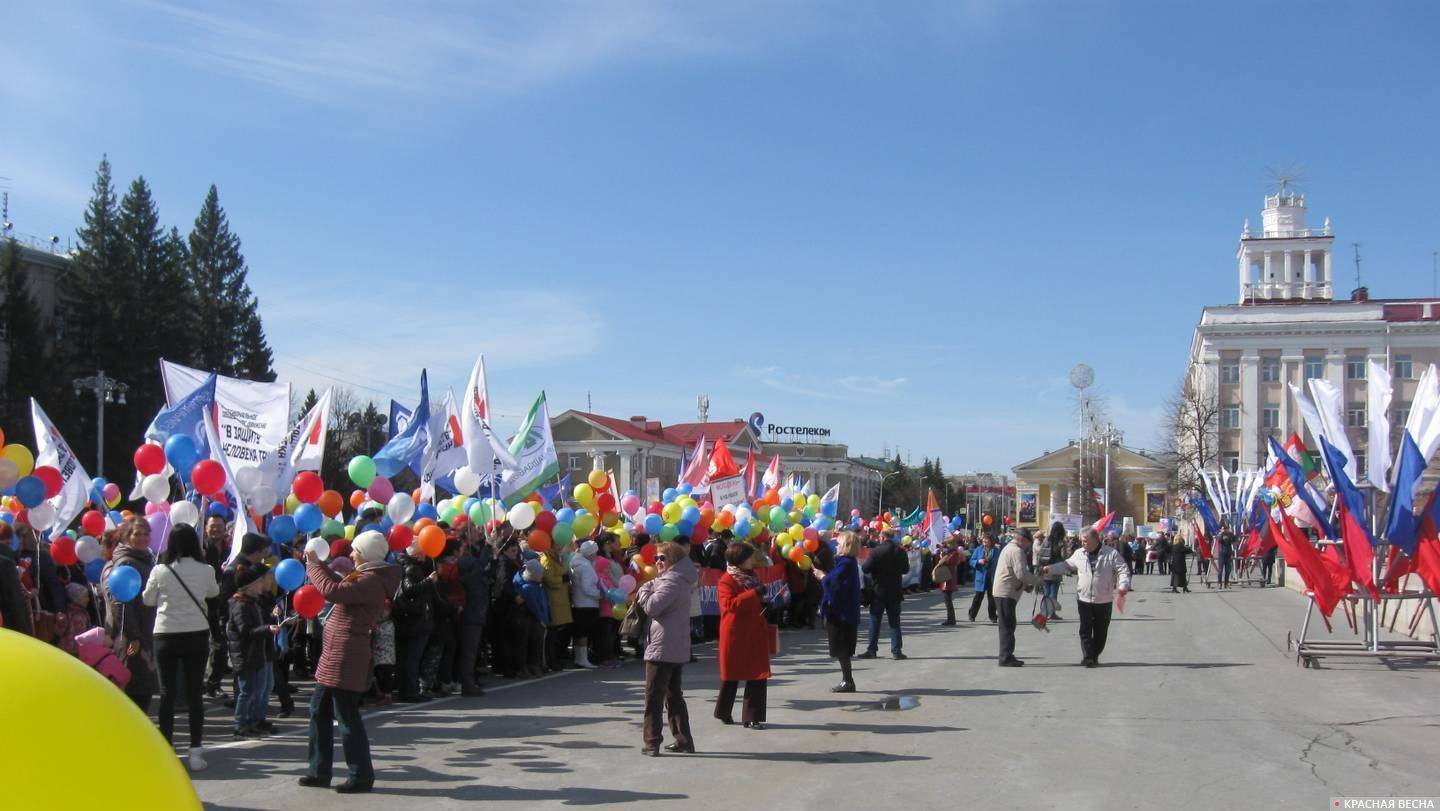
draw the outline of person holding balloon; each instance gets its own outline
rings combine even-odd
[[[159,673],[160,697],[158,716],[161,734],[172,743],[178,672],[183,666],[185,696],[189,718],[190,744],[188,758],[191,769],[198,772],[206,767],[202,746],[204,720],[203,689],[206,661],[209,654],[210,625],[205,600],[219,595],[219,586],[213,570],[204,559],[198,534],[190,525],[182,524],[170,530],[168,542],[160,563],[152,569],[142,594],[143,603],[156,609],[153,633],[155,658]]]
[[[102,571],[106,607],[107,631],[115,642],[126,667],[130,670],[132,677],[125,691],[143,712],[148,712],[156,687],[153,635],[156,611],[139,600],[142,586],[147,581],[154,566],[154,557],[150,549],[150,527],[143,517],[133,516],[124,521],[115,532],[116,543],[109,561]]]
[[[348,770],[348,779],[335,789],[340,793],[368,792],[373,788],[374,774],[366,731],[360,713],[360,701],[369,684],[372,655],[371,630],[381,618],[387,600],[402,581],[400,567],[384,562],[389,549],[387,539],[375,530],[359,534],[352,545],[353,570],[343,578],[327,566],[314,551],[306,551],[306,573],[311,583],[295,591],[296,612],[305,617],[317,616],[325,601],[335,604],[323,628],[323,646],[315,678],[316,684],[310,708],[309,759],[305,775],[298,780],[302,786],[325,787],[331,782],[333,759],[333,722],[338,721]]]

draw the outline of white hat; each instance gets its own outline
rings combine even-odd
[[[356,537],[352,544],[352,549],[360,554],[365,562],[382,562],[389,550],[389,545],[384,535],[377,531],[371,530],[362,533]]]
[[[598,553],[598,545],[593,541],[586,541],[581,544],[579,550],[581,555],[588,559],[594,559]]]

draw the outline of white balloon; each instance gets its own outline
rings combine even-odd
[[[278,497],[274,489],[267,485],[261,484],[252,491],[248,507],[258,513],[262,514],[270,512],[277,503]]]
[[[453,476],[454,483],[458,494],[465,496],[473,495],[478,489],[480,485],[480,476],[467,466],[462,466],[456,470]]]
[[[27,513],[30,526],[37,530],[44,530],[50,527],[56,521],[56,509],[50,501],[43,501],[36,506],[28,509]]]
[[[141,486],[141,493],[147,501],[158,504],[167,500],[170,494],[170,483],[168,477],[163,474],[152,474],[143,478]]]
[[[184,524],[194,527],[198,525],[200,514],[198,507],[189,501],[181,501],[172,505],[169,515],[173,525]]]
[[[404,493],[397,493],[391,497],[386,507],[386,512],[393,523],[400,524],[409,521],[415,510],[415,504],[411,495]]]
[[[238,489],[244,494],[248,494],[261,484],[261,474],[257,467],[242,467],[234,470],[235,483]]]
[[[316,538],[309,539],[304,550],[308,553],[314,553],[323,562],[328,560],[330,556],[330,548],[329,543],[322,538]]]
[[[79,538],[76,543],[75,550],[77,557],[81,563],[87,563],[100,557],[102,552],[100,545],[95,538],[87,535]]]
[[[523,531],[531,526],[536,518],[536,514],[533,505],[529,502],[521,502],[508,510],[508,517],[511,524],[515,529]]]

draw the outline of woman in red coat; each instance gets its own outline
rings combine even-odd
[[[767,680],[771,677],[769,658],[769,633],[764,616],[764,587],[753,572],[758,556],[756,548],[745,542],[730,543],[725,554],[727,568],[718,585],[718,598],[720,610],[719,666],[722,683],[714,716],[726,724],[733,724],[732,712],[739,681],[745,682],[741,721],[747,729],[764,729]]]
[[[936,565],[937,570],[944,566],[948,573],[947,578],[940,582],[939,587],[943,595],[948,619],[941,623],[942,626],[956,626],[956,620],[954,608],[954,596],[960,587],[960,579],[962,560],[958,539],[953,535],[947,542]]]

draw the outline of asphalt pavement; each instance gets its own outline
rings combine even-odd
[[[258,741],[230,742],[222,709],[215,707],[209,770],[193,777],[207,807],[261,809],[392,808],[399,803],[444,809],[479,802],[518,809],[626,804],[633,808],[868,809],[904,804],[915,808],[1329,808],[1335,796],[1440,796],[1440,666],[1329,659],[1315,669],[1298,668],[1286,635],[1298,631],[1306,605],[1296,593],[1276,587],[1170,594],[1161,576],[1139,576],[1125,615],[1116,615],[1101,668],[1081,669],[1073,594],[1062,594],[1062,617],[1047,633],[1021,623],[1017,649],[1025,668],[996,667],[996,628],[986,620],[942,628],[943,606],[937,593],[912,596],[904,603],[905,662],[883,658],[856,663],[857,694],[830,694],[838,672],[826,655],[823,631],[786,631],[769,693],[769,728],[758,732],[721,724],[710,716],[718,684],[713,645],[701,646],[683,675],[698,754],[645,758],[639,753],[643,667],[634,661],[614,670],[567,672],[532,681],[493,680],[484,698],[451,698],[366,712],[378,776],[374,793],[348,796],[296,785],[307,751],[303,718],[280,720],[281,734]],[[336,735],[336,774],[343,775],[343,759]]]

